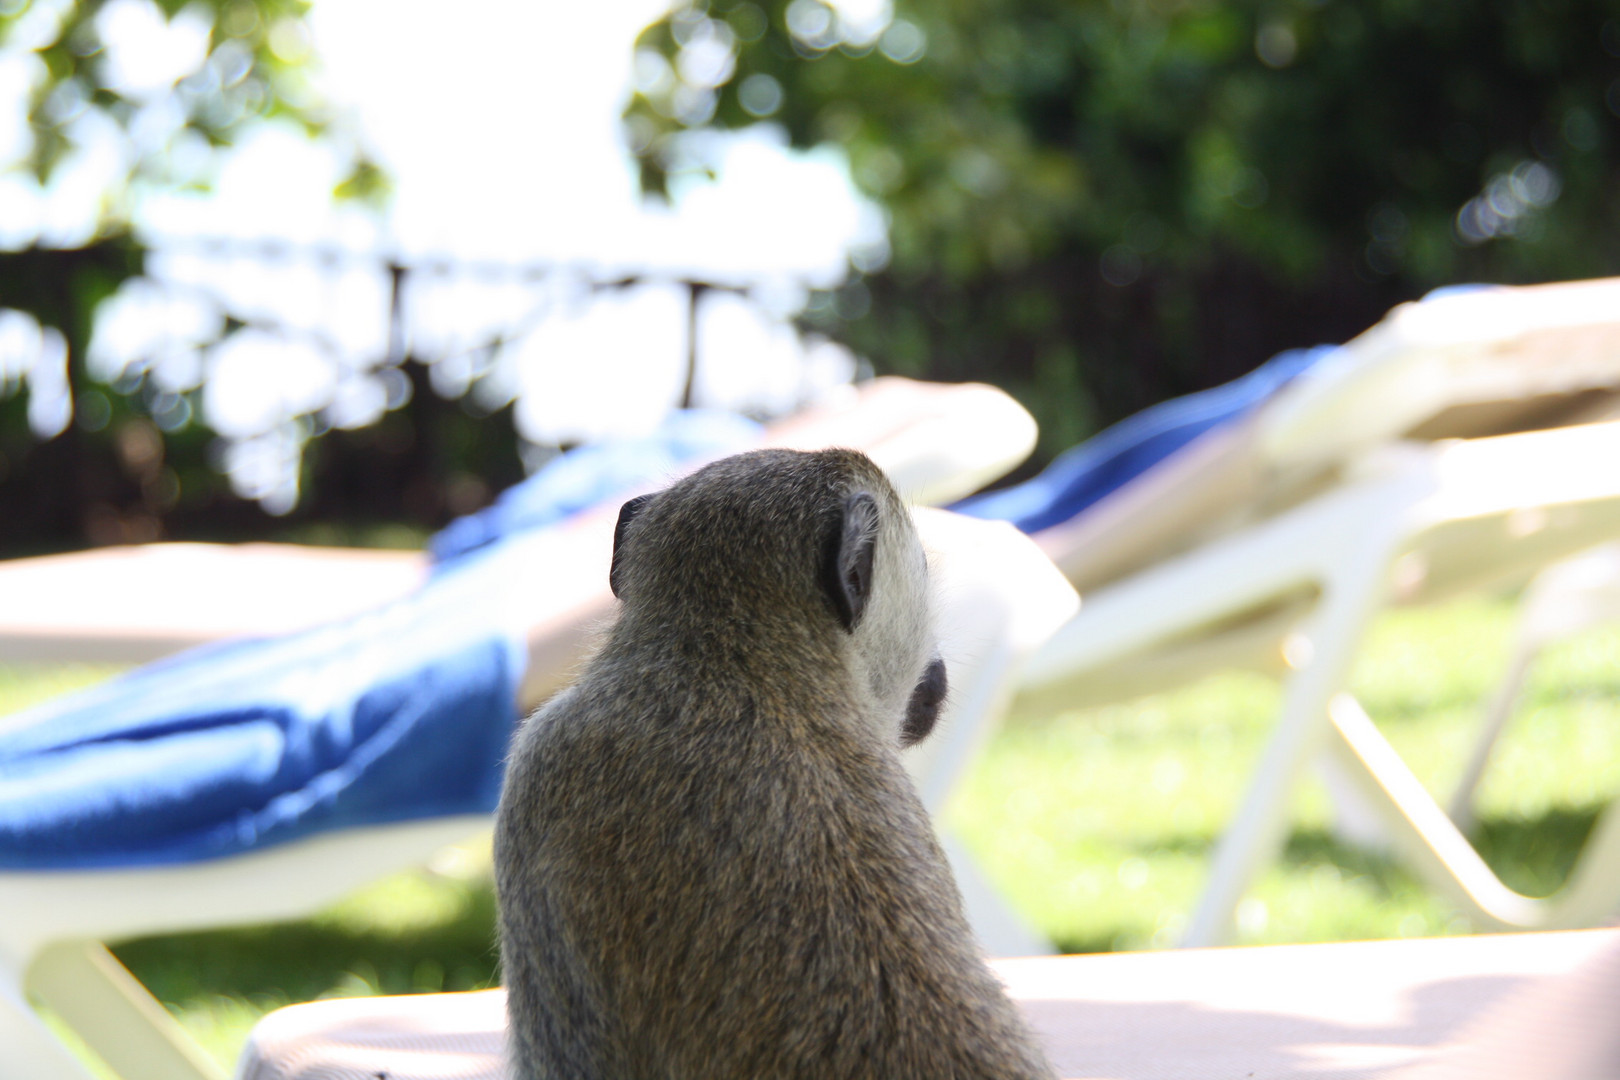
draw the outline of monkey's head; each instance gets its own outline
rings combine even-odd
[[[945,700],[946,668],[936,653],[926,557],[907,508],[881,470],[864,455],[852,450],[800,451],[761,450],[716,461],[662,492],[631,499],[620,511],[609,581],[638,639],[666,639],[677,652],[723,639],[742,674],[800,663],[811,667],[831,656],[846,672],[860,712],[887,737],[909,746],[930,734]]]

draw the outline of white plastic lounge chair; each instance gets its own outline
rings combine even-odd
[[[41,1001],[127,1080],[142,1077],[196,1078],[213,1075],[211,1067],[163,1012],[98,943],[120,937],[299,917],[388,872],[425,862],[440,848],[488,827],[485,814],[461,812],[303,830],[281,844],[249,846],[233,854],[176,861],[0,872],[0,1062],[0,1075],[51,1078],[89,1075],[31,1008],[29,998]],[[1011,687],[1013,670],[1024,654],[1070,616],[1079,600],[1030,540],[1006,525],[920,512],[920,525],[940,578],[944,653],[952,667],[953,697],[930,756],[914,763],[922,789],[936,806]],[[595,610],[595,590],[574,567],[597,561],[604,583],[611,531],[596,538],[602,550],[585,553],[583,540],[595,526],[581,526],[524,537],[505,559],[548,563],[554,554],[582,581],[568,584],[566,602],[555,624],[559,653],[577,649],[578,630],[568,612]],[[183,849],[188,856],[237,842],[234,829],[188,828],[138,840]],[[390,632],[391,607],[376,615],[389,663],[414,672],[409,658],[391,655],[422,647],[408,629],[423,622],[418,611]],[[520,628],[525,596],[516,590],[490,621]],[[82,832],[62,834],[84,840],[90,862],[127,855]],[[453,620],[468,607],[458,595],[437,596],[430,614]],[[293,639],[302,652],[317,655],[321,644],[318,635]],[[289,826],[273,815],[261,826],[272,836]],[[1017,922],[990,923],[1016,940]],[[326,773],[318,773],[302,791],[320,791]],[[499,709],[493,722],[466,732],[499,731]],[[482,613],[467,636],[481,643]],[[465,592],[485,592],[477,580],[465,584]],[[984,895],[974,917],[984,926]]]
[[[1018,489],[970,500],[970,512],[994,514],[1000,500],[1088,597],[1086,607],[1032,662],[1022,694],[1036,710],[1115,700],[1176,685],[1222,667],[1248,666],[1287,678],[1289,688],[1277,736],[1218,855],[1212,880],[1188,934],[1190,944],[1220,941],[1246,881],[1274,852],[1298,764],[1325,740],[1326,702],[1340,689],[1367,619],[1384,602],[1418,602],[1466,587],[1520,583],[1542,566],[1620,532],[1605,516],[1608,495],[1598,459],[1584,459],[1581,439],[1477,442],[1479,436],[1546,429],[1620,415],[1620,278],[1551,286],[1454,290],[1399,309],[1348,345],[1306,358],[1209,424],[1206,405],[1190,410],[1199,433],[1067,519],[1045,507],[1020,505]],[[1562,904],[1522,906],[1486,885],[1472,862],[1449,843],[1446,873],[1427,863],[1487,926],[1589,925],[1597,895],[1572,888]],[[1411,832],[1410,813],[1392,811],[1385,792],[1360,809],[1400,832]],[[1493,489],[1506,503],[1493,504],[1468,485],[1493,481],[1492,469],[1505,479]],[[1132,449],[1127,446],[1092,464],[1105,478]],[[1469,514],[1494,518],[1494,532],[1465,528]],[[1156,439],[1169,426],[1162,417],[1143,427]],[[1614,451],[1595,435],[1590,450],[1602,454]],[[1584,477],[1588,486],[1570,495],[1571,479]]]
[[[1420,302],[1398,306],[1384,320],[1344,346],[1314,351],[1309,366],[1289,368],[1292,378],[1271,380],[1268,392],[1094,503],[1051,524],[1032,515],[1039,540],[1082,592],[1104,585],[1274,514],[1341,483],[1368,453],[1400,441],[1425,443],[1510,433],[1604,419],[1620,414],[1620,278],[1552,285],[1445,290]],[[994,511],[980,516],[1011,517]]]
[[[326,548],[300,545],[159,543],[0,562],[0,661],[46,662],[69,661],[143,662],[205,642],[246,635],[275,635],[351,616],[407,594],[425,579],[430,565],[423,553]],[[980,384],[932,384],[882,377],[836,393],[815,408],[768,427],[761,445],[807,448],[835,445],[861,447],[891,474],[900,490],[919,505],[936,505],[957,499],[999,476],[1025,458],[1035,444],[1035,425],[1027,413],[1002,391]]]
[[[1209,1080],[1214,1077],[1256,1077],[1279,1080],[1609,1080],[1620,1062],[1620,1039],[1612,1019],[1620,1001],[1620,931],[1594,931],[1039,958],[992,962],[1048,1049],[1061,1077],[1118,1080]],[[238,1066],[239,1080],[506,1080],[504,993],[495,991],[351,999],[292,1006],[266,1016],[255,1028]]]
[[[1604,818],[1567,890],[1553,901],[1532,901],[1503,887],[1439,807],[1423,791],[1346,691],[1349,669],[1370,618],[1386,601],[1411,602],[1522,579],[1541,566],[1620,533],[1620,423],[1613,422],[1407,449],[1365,462],[1361,477],[1272,518],[1089,595],[1085,610],[1043,648],[1027,667],[1026,685],[1057,696],[1123,657],[1178,642],[1204,630],[1287,614],[1289,672],[1282,713],[1237,817],[1219,843],[1210,882],[1188,932],[1190,944],[1220,941],[1248,881],[1274,856],[1285,834],[1289,801],[1301,772],[1318,748],[1330,748],[1398,848],[1426,878],[1483,925],[1509,927],[1591,925],[1611,913],[1620,896],[1620,818]]]
[[[368,823],[338,822],[276,846],[233,849],[230,831],[198,829],[131,838],[124,848],[146,847],[142,865],[69,868],[47,865],[0,870],[0,874],[0,1075],[79,1076],[79,1067],[28,1007],[27,996],[41,999],[126,1076],[198,1076],[210,1070],[162,1012],[98,942],[143,933],[288,918],[308,913],[384,873],[425,862],[437,849],[487,828],[487,813],[406,808]],[[210,546],[157,545],[115,553],[111,561],[167,560],[172,567],[230,567],[227,580],[207,579],[202,589],[232,602],[211,608],[201,601],[155,638],[133,620],[69,620],[47,645],[67,644],[68,655],[130,655],[143,655],[250,629],[262,633],[295,628],[313,617],[332,618],[411,591],[427,574],[422,558],[388,553],[368,556],[267,545],[247,550]],[[956,497],[1018,461],[1033,444],[1034,424],[1010,398],[987,387],[948,387],[881,379],[771,432],[769,445],[859,445],[872,452],[906,490],[934,499]],[[507,540],[499,556],[474,569],[468,590],[484,601],[431,600],[428,621],[454,622],[459,612],[475,608],[489,630],[528,647],[527,678],[509,694],[531,704],[555,689],[610,606],[605,573],[618,499],[600,510]],[[1007,562],[1051,575],[1033,593],[1049,629],[1066,617],[1075,597],[1025,539],[973,524],[967,547],[1013,548]],[[410,597],[358,618],[378,625],[378,656],[388,657],[413,619]],[[988,627],[1011,619],[1007,640],[1019,640],[1027,619],[962,575]],[[268,583],[270,599],[298,595],[298,603],[273,605],[262,622],[238,622],[241,586]],[[8,603],[14,634],[26,655],[63,655],[40,644],[53,633],[16,616],[21,605]],[[68,835],[84,839],[91,862],[121,859],[120,843],[89,828]],[[86,569],[93,556],[9,564],[26,575],[40,567]],[[1005,696],[979,686],[964,668],[963,701],[984,704]],[[255,824],[267,834],[298,828],[296,812]],[[186,847],[185,858],[168,859],[148,849],[157,842]],[[972,719],[961,709],[951,738],[972,739]],[[0,719],[0,737],[27,724],[27,714]],[[142,684],[142,698],[169,691],[161,675]],[[263,571],[291,567],[304,591]],[[1004,653],[988,656],[983,677],[995,682]],[[302,806],[306,796],[295,789],[272,804]],[[497,734],[507,708],[496,707],[485,726]],[[339,682],[348,677],[347,654],[331,668]],[[317,770],[303,792],[331,787]],[[84,745],[107,744],[108,734],[89,732]],[[359,588],[345,592],[342,585],[368,573]],[[92,606],[117,597],[91,592]],[[954,760],[947,754],[936,772],[943,776]],[[317,644],[296,646],[318,658]],[[443,581],[422,594],[444,594]],[[334,730],[348,734],[342,713]]]
[[[1493,749],[1511,719],[1532,666],[1541,652],[1558,640],[1620,619],[1620,544],[1599,547],[1544,569],[1533,579],[1520,600],[1514,640],[1509,652],[1505,673],[1489,701],[1480,722],[1479,733],[1448,804],[1449,815],[1462,831],[1469,832],[1475,821],[1474,796],[1490,762]]]

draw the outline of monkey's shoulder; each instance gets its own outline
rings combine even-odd
[[[626,691],[623,680],[586,678],[534,714],[519,733],[508,769],[509,798],[558,806],[594,805],[598,813],[629,824],[637,818],[663,826],[683,820],[726,831],[751,827],[766,835],[775,827],[797,834],[805,830],[858,831],[863,821],[896,842],[913,835],[932,835],[896,752],[829,702],[739,691],[708,695],[688,685],[651,683]]]

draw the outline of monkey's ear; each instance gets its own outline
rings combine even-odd
[[[630,499],[622,505],[615,528],[614,541],[609,578],[610,588],[615,597],[619,596],[620,579],[619,574],[619,563],[620,553],[627,526],[644,508],[656,493],[649,493]]]
[[[877,502],[868,492],[858,492],[845,499],[835,543],[824,568],[824,584],[846,632],[853,632],[863,616],[872,588],[874,552],[879,527]]]

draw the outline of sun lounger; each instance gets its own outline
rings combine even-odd
[[[1594,931],[1017,959],[993,963],[1047,1048],[1061,1078],[1108,1080],[1208,1080],[1226,1077],[1284,1080],[1603,1080],[1620,1074],[1620,1034],[1612,1019],[1620,1005],[1620,931]],[[504,992],[489,992],[350,999],[292,1006],[266,1016],[254,1030],[238,1067],[244,1080],[506,1080]]]
[[[158,663],[75,697],[0,720],[0,973],[0,1074],[76,1078],[86,1073],[27,1003],[38,998],[126,1077],[200,1077],[211,1070],[172,1023],[99,943],[131,935],[304,916],[386,872],[421,864],[443,846],[486,828],[518,699],[541,697],[562,680],[610,603],[605,585],[615,506],[548,528],[523,530],[447,563],[417,590],[376,610],[284,638],[219,644]],[[1011,670],[1025,652],[1070,615],[1078,599],[1037,548],[1009,526],[923,514],[921,530],[940,561],[946,639],[957,691],[933,756],[914,765],[936,803],[1009,690]]]
[[[363,612],[408,594],[425,580],[432,564],[428,553],[343,549],[305,545],[156,543],[0,562],[0,662],[143,662],[199,644],[240,636],[271,636],[319,625]],[[764,429],[753,441],[760,445],[812,448],[833,445],[861,447],[890,472],[902,492],[922,506],[957,500],[1023,461],[1035,443],[1035,423],[1009,396],[989,386],[930,384],[884,377],[840,392],[814,408]],[[617,452],[588,450],[589,477],[567,468],[533,480],[518,506],[495,508],[444,534],[445,547],[468,546],[473,532],[494,536],[515,528],[569,523],[589,533],[589,505],[611,506],[593,522],[596,532],[609,531],[621,498],[663,484],[676,470],[747,446],[735,419],[702,437],[639,439],[634,460],[590,458]]]
[[[1166,455],[1145,458],[1106,488],[1087,477],[1069,478],[1068,487],[1082,497],[1054,493],[1054,514],[1042,521],[1026,508],[1020,516],[966,505],[963,512],[1024,522],[1083,593],[1289,508],[1344,481],[1371,453],[1398,442],[1431,443],[1541,429],[1609,418],[1620,412],[1620,278],[1554,285],[1446,290],[1420,303],[1400,305],[1381,322],[1344,346],[1284,355],[1252,376],[1260,381],[1231,396],[1238,404]],[[1092,467],[1118,471],[1121,459],[1141,458],[1128,443]],[[1220,397],[1229,387],[1194,397]]]
[[[1620,431],[1614,423],[1578,423],[1614,413],[1620,401],[1620,280],[1460,293],[1400,309],[1354,342],[1316,361],[1250,410],[1202,435],[1068,521],[1044,526],[1035,537],[1086,595],[1086,607],[1031,660],[1023,690],[1033,709],[1117,699],[1185,681],[1219,667],[1244,664],[1275,672],[1287,680],[1283,712],[1243,804],[1218,850],[1210,884],[1188,931],[1191,943],[1220,942],[1247,881],[1272,857],[1285,834],[1287,808],[1300,771],[1320,749],[1332,751],[1341,785],[1415,866],[1483,925],[1513,927],[1592,925],[1620,902],[1620,862],[1620,824],[1600,824],[1576,878],[1558,899],[1539,903],[1506,891],[1407,772],[1344,690],[1367,621],[1386,604],[1439,600],[1467,589],[1512,587],[1552,563],[1620,534]]]

